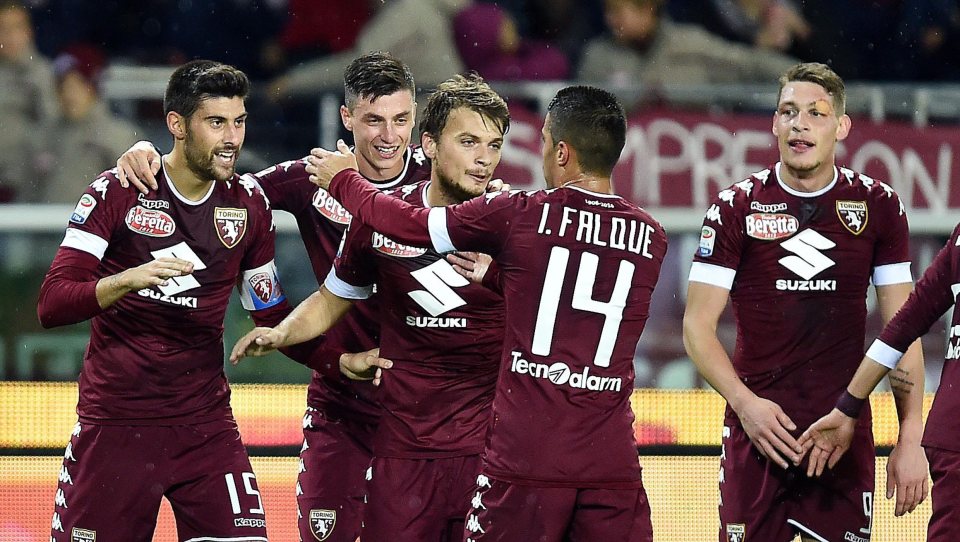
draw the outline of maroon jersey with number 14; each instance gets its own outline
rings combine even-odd
[[[494,420],[485,453],[486,474],[512,483],[575,488],[618,488],[641,487],[640,469],[632,428],[634,419],[629,400],[633,389],[635,348],[648,316],[650,300],[667,247],[665,231],[647,212],[617,196],[592,192],[573,187],[529,192],[493,193],[448,208],[420,209],[374,190],[353,170],[338,173],[331,184],[331,192],[360,220],[398,242],[432,247],[441,253],[457,250],[479,251],[492,255],[500,267],[506,313],[503,355],[494,403]]]

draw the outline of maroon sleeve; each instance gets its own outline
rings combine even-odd
[[[340,172],[331,180],[330,193],[360,221],[369,225],[372,229],[385,235],[398,242],[418,246],[428,247],[432,245],[428,224],[429,210],[412,205],[399,198],[384,194],[363,178],[356,170],[349,169]]]
[[[482,280],[481,284],[489,290],[502,296],[503,292],[500,269],[496,261],[491,261],[491,262]]]
[[[103,311],[96,298],[96,286],[99,279],[96,272],[100,261],[91,254],[68,247],[60,247],[49,270],[44,279],[40,291],[37,309],[38,317],[42,326],[48,328],[72,324],[92,318]]]
[[[914,290],[895,316],[885,327],[879,336],[879,340],[902,353],[918,338],[924,335],[931,327],[956,301],[952,287],[954,274],[953,270],[960,226],[958,226],[945,246],[938,254],[916,285]]]

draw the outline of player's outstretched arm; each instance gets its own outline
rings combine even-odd
[[[921,444],[923,429],[922,415],[925,371],[921,345],[918,339],[906,351],[895,368],[889,372],[888,377],[895,400],[899,423],[898,441],[887,463],[886,497],[890,499],[896,497],[895,516],[901,516],[914,510],[928,496],[928,478],[929,466]],[[890,322],[909,297],[913,288],[910,282],[880,286],[876,288],[881,316],[885,324]]]
[[[275,327],[271,328],[258,327],[247,334],[237,342],[231,352],[230,361],[236,365],[243,356],[261,356],[275,349],[302,343],[317,337],[331,328],[352,306],[352,301],[336,296],[322,285],[319,290],[306,299]]]
[[[161,166],[161,157],[155,146],[148,141],[141,140],[136,143],[119,157],[117,161],[117,176],[121,186],[125,189],[131,184],[143,194],[147,194],[151,189],[155,191],[158,187],[156,176]]]
[[[799,440],[804,449],[810,451],[807,470],[807,476],[820,476],[826,468],[833,468],[850,446],[854,435],[856,421],[862,408],[871,392],[887,373],[889,369],[868,357],[864,357],[853,378],[842,396],[838,399],[836,407],[804,431]]]
[[[340,356],[340,372],[352,380],[373,380],[374,385],[379,385],[382,378],[382,370],[392,368],[394,362],[379,356],[379,347],[365,352],[355,353],[345,353]]]
[[[683,334],[685,348],[701,374],[725,399],[738,416],[745,431],[760,453],[783,468],[789,468],[788,460],[794,464],[799,464],[803,450],[790,432],[796,430],[795,424],[776,403],[759,397],[742,383],[717,336],[717,324],[729,297],[728,289],[691,280],[688,289],[687,303],[683,321]]]

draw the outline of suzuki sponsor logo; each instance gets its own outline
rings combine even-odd
[[[826,256],[824,252],[835,247],[835,243],[812,229],[807,229],[780,244],[780,246],[792,254],[777,260],[780,264],[804,280],[797,280],[777,279],[775,285],[778,290],[785,291],[835,291],[837,287],[836,280],[828,280],[822,279],[812,280],[815,276],[836,264],[832,259]]]
[[[766,204],[760,203],[756,201],[751,201],[750,205],[750,209],[754,211],[758,211],[762,213],[775,213],[787,210],[787,204],[782,202],[780,203]]]
[[[522,358],[522,353],[511,351],[511,372],[547,380],[557,386],[565,386],[575,389],[582,389],[603,392],[620,392],[623,384],[623,379],[619,377],[596,376],[591,374],[591,367],[585,367],[579,372],[574,372],[565,362],[554,362],[548,365],[529,361]]]
[[[142,289],[137,291],[137,294],[142,297],[159,301],[167,304],[189,308],[198,308],[198,302],[196,297],[181,297],[165,295],[150,289]]]
[[[467,328],[467,318],[435,317],[411,316],[406,316],[405,320],[408,326],[422,328]]]
[[[173,234],[176,229],[176,224],[170,215],[163,211],[136,206],[130,209],[126,215],[125,222],[128,228],[132,231],[139,234],[151,237],[167,237]]]
[[[775,240],[784,238],[792,235],[797,232],[799,225],[797,218],[791,215],[779,213],[774,214],[768,213],[755,213],[746,216],[745,221],[747,235],[753,238],[761,240]]]
[[[388,255],[397,257],[410,258],[421,256],[426,253],[428,249],[410,246],[398,243],[379,233],[374,232],[372,236],[372,248],[376,251]]]
[[[312,204],[316,211],[326,218],[337,224],[345,225],[349,224],[352,218],[351,214],[335,199],[325,189],[319,188],[312,198]]]

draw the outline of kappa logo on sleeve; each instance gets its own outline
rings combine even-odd
[[[318,541],[322,542],[328,539],[334,531],[336,523],[336,511],[324,509],[311,509],[309,515],[309,523],[311,531],[314,536]]]

